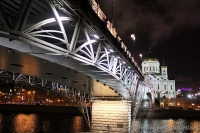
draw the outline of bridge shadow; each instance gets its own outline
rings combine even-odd
[[[137,114],[136,118],[146,118],[150,110],[151,109],[139,109]]]
[[[146,118],[151,110],[155,110],[153,111],[159,114],[160,113],[161,113],[160,107],[160,103],[158,99],[155,99],[155,103],[154,107],[151,106],[148,100],[144,100],[142,101],[136,117],[137,118]]]

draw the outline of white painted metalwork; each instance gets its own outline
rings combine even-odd
[[[125,86],[117,89],[113,86],[110,86],[121,94],[125,98],[130,100],[130,97],[135,95],[136,85],[140,82],[137,78],[143,78],[137,65],[134,61],[135,66],[130,65],[125,58],[118,53],[113,45],[117,45],[108,42],[106,38],[101,35],[99,31],[90,23],[90,19],[85,16],[84,12],[79,9],[75,10],[71,3],[67,1],[59,0],[54,1],[50,0],[46,0],[46,4],[50,7],[49,9],[52,14],[48,19],[46,15],[42,21],[42,19],[34,23],[29,26],[25,26],[23,31],[19,31],[15,29],[10,28],[9,26],[5,26],[1,23],[0,30],[1,31],[0,36],[12,39],[21,41],[40,48],[48,51],[53,55],[62,55],[95,67],[113,76],[117,80],[121,82]],[[102,14],[99,9],[95,8],[94,1],[90,1],[90,5],[92,3],[94,9],[98,14]],[[123,43],[122,47],[127,54],[127,49]],[[5,18],[1,18],[1,22],[6,22]],[[116,36],[117,40],[119,40],[119,36]],[[86,17],[84,19],[81,15]],[[28,25],[28,21],[25,25]],[[117,33],[113,33],[114,36]],[[101,20],[105,20],[104,18]]]
[[[83,4],[87,4],[92,6],[91,7],[105,24],[105,28],[113,35],[111,41],[102,32],[106,32],[105,29],[99,29],[97,24],[95,24],[94,18],[90,18],[92,14],[86,9],[82,9],[80,3],[70,3],[66,0],[48,0],[42,1],[45,6],[46,13],[49,15],[42,14],[34,16],[30,13],[27,21],[23,21],[23,15],[28,15],[22,12],[16,12],[22,17],[19,21],[23,23],[22,28],[12,28],[7,20],[7,16],[1,17],[0,20],[0,36],[6,38],[13,40],[17,40],[36,47],[45,53],[50,53],[57,56],[63,60],[63,55],[65,58],[69,57],[84,64],[99,70],[105,74],[110,75],[115,79],[116,83],[112,84],[109,85],[119,93],[126,99],[132,100],[135,104],[135,111],[133,112],[137,113],[138,106],[136,103],[141,102],[143,94],[148,92],[150,87],[146,83],[140,69],[129,51],[119,36],[118,36],[116,31],[112,24],[108,21],[106,21],[106,17],[95,2],[94,0],[84,1],[79,1]],[[35,78],[27,78],[21,75],[16,76],[18,77],[13,76],[13,80],[27,82],[32,85],[38,84],[45,86],[48,82],[44,80],[39,80]],[[99,77],[103,75],[97,74],[92,77],[98,79],[98,77],[102,82],[106,82],[106,76],[99,78]],[[127,55],[123,55],[120,51],[115,45],[120,45],[120,47]],[[73,93],[73,95],[76,95],[77,91],[71,91],[73,92],[66,91],[66,95]],[[19,22],[12,24],[18,27]],[[88,74],[87,70],[81,70],[81,67],[79,71],[83,71]],[[52,83],[52,87],[55,88],[56,84]],[[84,97],[83,99],[81,95],[81,101],[83,101]],[[81,108],[86,111],[85,107]],[[124,57],[128,55],[128,58]]]
[[[73,88],[71,88],[67,86],[57,83],[51,81],[45,80],[35,77],[25,75],[17,73],[5,71],[1,71],[0,76],[0,80],[5,80],[3,81],[10,82],[21,83],[26,84],[32,86],[48,89],[48,90],[53,91],[63,96],[68,97],[72,95],[75,99],[78,91],[80,95],[79,96],[80,98],[78,100],[76,99],[73,100],[81,103],[85,103],[86,104],[85,100],[92,97],[83,92],[81,92]],[[65,89],[60,89],[60,88],[64,88]]]

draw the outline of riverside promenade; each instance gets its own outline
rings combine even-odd
[[[199,118],[200,120],[200,111],[198,110],[189,110],[173,109],[149,109],[151,110],[145,109],[141,109],[138,111],[137,118]]]

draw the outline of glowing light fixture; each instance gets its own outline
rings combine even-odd
[[[140,58],[142,58],[142,54],[139,54]]]
[[[134,42],[136,39],[135,34],[131,34],[131,37]]]
[[[95,38],[100,39],[99,36],[95,35],[94,36]]]

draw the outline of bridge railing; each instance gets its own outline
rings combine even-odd
[[[0,83],[1,81],[0,90],[0,104],[4,103],[15,104],[35,105],[39,103],[40,104],[51,105],[55,105],[78,106],[82,105],[87,106],[89,106],[91,98],[92,97],[84,92],[77,90],[77,88],[69,87],[66,86],[61,84],[46,80],[40,79],[36,77],[33,77],[17,73],[6,71],[4,71],[0,70]]]
[[[107,19],[106,15],[105,15],[99,6],[99,4],[97,4],[95,0],[89,0],[89,2],[91,6],[94,11],[103,22],[107,23],[107,27],[111,34],[115,37],[117,36],[117,33],[115,29],[113,24],[108,20]]]
[[[114,37],[121,43],[121,48],[125,51],[127,55],[131,60],[140,73],[144,76],[141,70],[133,56],[132,57],[130,50],[129,52],[126,46],[123,42],[121,38],[118,35],[114,26],[114,24],[113,24],[108,20],[106,16],[103,12],[99,6],[99,4],[97,4],[95,0],[88,0],[91,7],[97,15],[102,21],[106,23],[107,28],[113,36]]]

